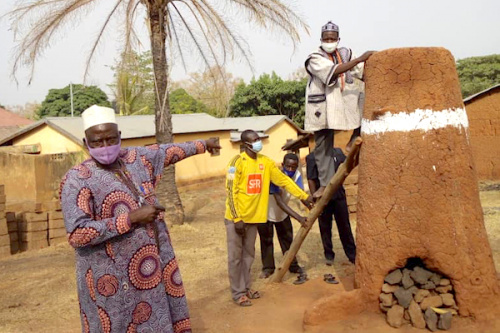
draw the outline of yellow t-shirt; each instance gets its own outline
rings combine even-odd
[[[246,223],[264,223],[267,221],[270,181],[280,187],[284,187],[290,194],[302,200],[307,199],[308,194],[298,187],[292,179],[287,176],[276,166],[274,161],[264,155],[258,154],[256,159],[253,159],[244,152],[232,158],[227,168],[226,183],[226,190],[227,194],[225,218],[236,222],[243,221]]]

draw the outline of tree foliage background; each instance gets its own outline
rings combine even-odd
[[[253,78],[249,84],[242,83],[237,86],[235,93],[230,103],[230,116],[236,117],[274,115],[285,115],[295,122],[299,127],[303,127],[304,122],[305,104],[305,90],[307,79],[303,78],[299,80],[284,80],[274,72],[271,74],[263,74],[257,80]]]
[[[187,93],[185,89],[179,88],[170,93],[170,106],[172,114],[200,113],[207,113],[208,109],[207,106]]]
[[[45,99],[36,113],[36,118],[39,119],[46,117],[54,117],[71,116],[70,85],[69,85],[61,89],[50,89]],[[95,104],[97,105],[110,107],[111,106],[107,96],[101,89],[96,86],[86,86],[79,84],[73,84],[73,94],[74,116],[78,116],[87,108]]]
[[[462,95],[464,98],[482,91],[500,83],[500,54],[477,57],[471,57],[458,60],[456,65],[462,91]]]
[[[117,65],[110,67],[114,72],[114,83],[108,86],[113,90],[117,112],[121,115],[153,114],[155,106],[154,76],[153,69],[152,56],[150,51],[144,52],[139,54],[135,52],[132,51],[123,53]]]

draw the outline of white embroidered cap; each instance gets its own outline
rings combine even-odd
[[[85,110],[81,115],[83,121],[84,131],[93,126],[108,123],[112,123],[116,124],[116,119],[114,110],[111,108],[94,105]]]

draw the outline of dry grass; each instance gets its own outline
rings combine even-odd
[[[321,242],[317,225],[313,229],[305,241],[298,257],[300,264],[306,268],[311,281],[301,286],[295,286],[291,284],[295,276],[287,274],[285,283],[277,286],[266,286],[265,281],[257,279],[261,266],[259,245],[257,240],[257,256],[252,271],[255,281],[254,288],[262,290],[263,298],[254,302],[254,306],[244,309],[235,306],[231,301],[228,287],[226,241],[223,219],[225,192],[221,187],[185,192],[181,194],[186,207],[187,218],[191,221],[185,225],[170,227],[171,234],[188,296],[194,332],[239,332],[258,333],[263,332],[290,333],[302,331],[302,315],[305,308],[315,300],[326,294],[352,288],[352,276],[354,269],[345,256],[335,231],[334,242],[337,259],[333,269],[324,265]],[[74,271],[74,256],[72,248],[64,244],[56,247],[20,254],[0,261],[0,332],[69,332],[81,332]],[[500,270],[500,188],[480,192],[485,215],[485,224],[487,228],[497,270]],[[355,323],[346,323],[337,331],[346,332],[362,331],[365,326],[378,332],[391,331],[380,317],[366,317]],[[326,284],[321,281],[323,273],[334,273],[344,284],[336,286]],[[279,245],[275,242],[276,259],[280,261]],[[480,188],[488,189],[486,184]]]

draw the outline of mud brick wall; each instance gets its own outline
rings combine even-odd
[[[344,188],[346,193],[346,197],[349,213],[350,220],[356,220],[357,205],[358,197],[358,173],[356,168],[346,179],[344,183]]]
[[[500,180],[500,145],[498,144],[500,141],[500,86],[465,103],[470,125],[470,138],[478,179]]]
[[[10,247],[10,241],[6,216],[5,205],[6,200],[5,191],[4,185],[0,185],[0,258],[7,256],[9,256],[11,252]]]

